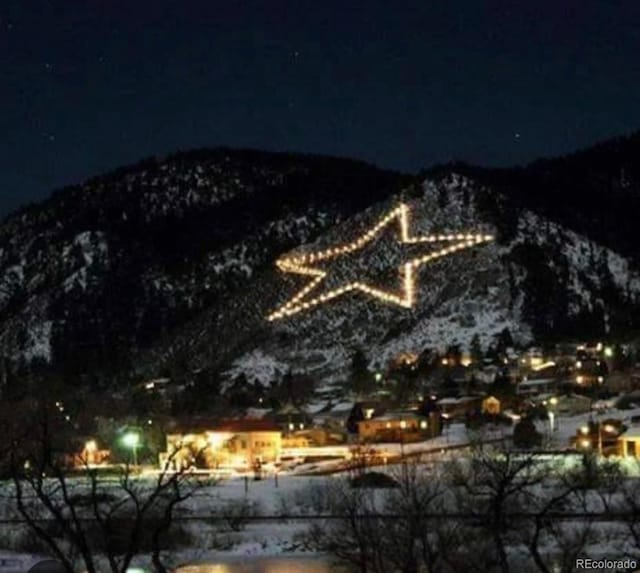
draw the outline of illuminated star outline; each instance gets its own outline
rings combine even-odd
[[[419,267],[434,260],[474,246],[495,240],[492,235],[478,234],[434,234],[419,236],[411,236],[409,230],[409,219],[410,209],[406,204],[402,203],[389,212],[376,224],[351,243],[337,246],[314,253],[281,257],[276,262],[276,266],[283,272],[312,277],[308,284],[266,317],[269,322],[291,316],[329,301],[352,291],[359,291],[384,301],[410,309],[415,303],[416,280],[414,275]],[[360,250],[375,239],[383,230],[395,220],[399,222],[400,230],[399,243],[406,244],[449,242],[450,246],[412,259],[400,266],[399,271],[402,288],[400,294],[371,286],[363,282],[355,281],[306,300],[307,296],[323,282],[330,272],[316,267],[315,264]]]

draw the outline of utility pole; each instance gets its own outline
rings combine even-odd
[[[598,429],[598,450],[599,458],[603,456],[602,432],[602,424],[600,418],[598,417],[597,427]]]

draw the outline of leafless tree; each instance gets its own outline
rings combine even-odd
[[[510,451],[505,448],[484,448],[473,452],[468,465],[465,469],[466,475],[458,476],[457,502],[459,511],[470,516],[478,529],[484,531],[487,538],[492,542],[497,568],[503,573],[509,573],[511,569],[507,548],[513,541],[515,532],[519,524],[513,516],[524,511],[533,499],[532,489],[543,482],[546,474],[536,461],[533,455]]]
[[[327,484],[326,493],[332,519],[312,526],[307,537],[310,544],[313,548],[329,554],[341,562],[353,566],[361,573],[382,573],[388,570],[381,551],[384,532],[384,527],[377,509],[373,492],[367,488],[353,488],[348,479],[335,479]]]
[[[33,412],[36,422],[27,428],[21,439],[13,437],[9,457],[10,472],[15,492],[15,509],[33,535],[45,544],[53,556],[61,562],[69,573],[75,571],[76,560],[80,560],[87,573],[98,573],[101,559],[107,560],[111,573],[125,573],[134,558],[143,552],[150,553],[155,570],[160,573],[167,571],[162,559],[162,550],[172,525],[176,508],[193,494],[196,483],[187,471],[171,471],[172,461],[171,456],[163,468],[151,478],[141,478],[128,464],[121,468],[115,480],[102,478],[97,470],[86,464],[71,474],[68,468],[68,461],[60,452],[58,443],[64,432],[58,432],[47,409],[42,407]]]

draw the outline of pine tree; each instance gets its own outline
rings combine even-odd
[[[470,343],[470,354],[473,364],[481,364],[483,360],[484,356],[479,336],[478,334],[475,334],[472,339]]]
[[[350,378],[349,380],[352,391],[359,396],[365,395],[371,392],[374,388],[374,378],[368,367],[368,361],[364,352],[361,348],[357,348],[352,356],[351,365]]]

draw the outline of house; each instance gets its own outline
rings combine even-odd
[[[330,430],[338,432],[342,432],[346,430],[347,422],[349,416],[354,406],[352,402],[343,402],[336,404],[330,403],[312,413],[312,423],[317,426],[322,426]]]
[[[444,418],[451,420],[464,418],[466,415],[478,410],[480,408],[482,401],[482,397],[472,396],[465,396],[458,398],[443,398],[437,401],[437,404],[441,411]]]
[[[282,443],[282,448],[297,448],[320,447],[331,445],[337,445],[344,444],[347,440],[347,436],[345,432],[340,432],[332,431],[326,428],[315,427],[307,429],[283,434]]]
[[[497,398],[493,396],[488,396],[482,401],[481,406],[481,410],[483,414],[487,414],[496,415],[500,414],[501,410],[501,401]]]
[[[625,457],[640,458],[640,426],[634,426],[629,429],[618,437],[618,447],[619,455]]]
[[[562,416],[572,416],[591,412],[592,400],[585,396],[571,393],[569,394],[557,396],[553,396],[546,401],[547,408],[555,414]]]
[[[352,408],[347,419],[346,428],[352,434],[359,432],[358,425],[360,421],[371,419],[384,414],[388,406],[384,401],[378,401],[370,400],[355,403]]]
[[[215,423],[202,420],[188,422],[177,427],[167,434],[167,451],[160,455],[160,464],[163,468],[167,462],[176,467],[229,468],[240,470],[253,468],[257,463],[270,463],[279,461],[282,445],[282,433],[279,427],[272,422],[265,420],[242,419]]]
[[[606,419],[595,421],[591,420],[586,424],[578,428],[575,437],[571,440],[573,445],[578,449],[596,451],[604,455],[615,455],[624,450],[624,445],[621,444],[620,440],[626,428],[621,420],[617,419]]]
[[[407,442],[418,441],[435,437],[441,433],[440,417],[436,412],[425,418],[414,411],[389,411],[382,415],[362,420],[357,422],[359,436],[362,441],[369,442]]]
[[[64,455],[63,463],[70,468],[80,468],[93,467],[106,464],[110,461],[111,455],[111,450],[99,446],[98,441],[90,437],[80,439],[80,443],[77,443],[77,448],[75,452]]]
[[[498,375],[499,367],[495,365],[491,364],[490,365],[486,365],[478,369],[476,369],[473,375],[478,382],[485,384],[490,384],[494,383]]]
[[[284,432],[291,432],[299,430],[303,430],[311,425],[312,421],[311,417],[302,409],[296,406],[292,403],[288,402],[281,408],[271,413],[268,417]]]
[[[540,379],[523,380],[516,388],[516,394],[522,396],[535,396],[540,394],[551,393],[557,389],[558,384],[556,378],[542,378]]]

